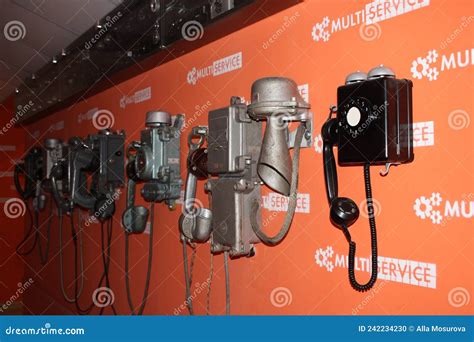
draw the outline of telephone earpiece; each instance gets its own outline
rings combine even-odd
[[[331,202],[330,207],[330,218],[332,223],[339,228],[347,228],[356,222],[359,216],[359,210],[356,204],[352,199],[344,197],[337,197]]]

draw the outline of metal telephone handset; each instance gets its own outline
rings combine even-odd
[[[208,209],[196,205],[196,195],[197,181],[207,179],[208,175],[207,162],[207,155],[208,151],[203,146],[208,136],[208,128],[204,126],[197,126],[193,127],[188,137],[189,152],[187,159],[187,173],[183,206],[183,212],[179,220],[179,225],[182,238],[190,242],[204,242],[208,241],[211,235],[211,226],[212,212]]]
[[[337,227],[342,230],[349,244],[349,279],[353,288],[358,291],[367,291],[375,284],[377,277],[377,241],[369,165],[385,165],[385,169],[380,174],[387,175],[391,165],[413,162],[412,109],[412,81],[404,79],[396,79],[393,71],[386,67],[380,66],[371,70],[367,75],[362,72],[356,72],[349,75],[346,79],[345,85],[339,87],[337,93],[338,101],[336,118],[331,118],[331,114],[336,110],[333,106],[328,119],[322,127],[324,172],[328,200],[330,207],[330,221]],[[371,236],[372,258],[372,270],[371,277],[365,285],[357,282],[354,272],[356,245],[349,232],[349,227],[355,223],[359,216],[359,210],[355,202],[348,198],[338,196],[338,185],[336,164],[333,152],[333,146],[338,146],[338,164],[342,166],[351,166],[362,165],[364,169],[365,188]]]

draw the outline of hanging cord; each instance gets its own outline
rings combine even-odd
[[[225,250],[224,255],[224,261],[225,277],[226,297],[226,315],[230,315],[230,283],[229,264],[229,252]]]
[[[154,229],[154,207],[155,203],[152,203],[150,208],[151,212],[150,219],[150,230],[149,243],[148,260],[147,271],[144,291],[141,303],[137,315],[142,315],[148,299],[148,295],[151,276],[152,269],[153,251]],[[126,232],[125,235],[125,276],[127,296],[129,306],[132,315],[135,315],[135,308],[133,303],[129,281],[129,238],[130,234]]]
[[[194,315],[194,313],[191,293],[192,277],[196,254],[196,247],[194,244],[190,244],[192,250],[191,263],[189,268],[188,264],[187,245],[186,240],[183,239],[182,243],[183,245],[183,258],[184,264],[185,286],[186,289],[185,294],[185,303],[188,309],[190,315]]]
[[[213,277],[213,254],[211,251],[210,256],[210,269],[208,281],[207,302],[206,300],[206,315],[210,315],[210,306],[211,292],[211,288]]]
[[[250,219],[252,228],[255,233],[264,244],[272,246],[276,245],[281,242],[288,232],[292,222],[296,208],[297,201],[298,181],[299,158],[300,152],[300,148],[306,127],[302,122],[297,129],[295,140],[294,153],[292,163],[292,175],[290,189],[290,193],[287,212],[283,225],[278,233],[274,237],[270,237],[263,232],[260,228],[260,225],[257,221],[257,213],[260,205],[258,200],[254,201],[252,205]]]
[[[78,278],[78,261],[77,263],[78,255],[77,256],[78,249],[77,242],[78,240],[76,230],[74,225],[73,218],[74,210],[72,210],[70,214],[71,228],[71,232],[74,245],[74,272],[75,276],[74,287],[74,297],[77,298],[74,302],[76,309],[80,315],[85,315],[90,313],[95,306],[95,304],[93,301],[87,308],[82,308],[79,303]],[[103,272],[97,286],[98,289],[101,285],[105,277],[105,273]],[[80,216],[80,210],[79,213]]]
[[[105,276],[105,284],[107,288],[111,289],[109,276],[110,264],[111,259],[110,254],[112,235],[113,230],[112,229],[112,219],[109,219],[106,226],[107,230],[106,243],[104,236],[105,236],[104,229],[105,224],[101,221],[101,247],[103,264],[104,270],[103,272]],[[117,315],[117,313],[113,302],[110,306],[114,314]],[[102,306],[98,315],[102,315],[105,310],[106,306]]]
[[[48,259],[49,251],[50,249],[51,227],[53,216],[53,200],[54,199],[50,198],[50,208],[48,220],[46,230],[46,239],[45,252],[43,255],[43,250],[41,242],[41,234],[39,224],[39,209],[37,212],[35,209],[35,215],[37,228],[38,240],[38,248],[40,259],[41,264],[44,265],[47,263]]]
[[[33,251],[36,246],[38,238],[38,236],[35,232],[34,222],[30,207],[27,201],[26,202],[26,211],[28,215],[30,223],[27,232],[24,237],[16,247],[16,253],[19,255],[25,256],[29,254]],[[33,235],[34,238],[33,243],[31,247],[26,251],[21,251],[21,249],[25,244]]]
[[[364,164],[364,176],[366,196],[371,238],[372,264],[371,276],[369,280],[366,284],[361,284],[357,282],[354,269],[355,263],[356,243],[352,241],[351,236],[347,227],[343,225],[343,232],[349,244],[349,258],[348,273],[351,286],[357,291],[364,292],[372,288],[377,279],[378,273],[378,256],[377,245],[376,226],[373,205],[373,201],[370,176],[370,164]]]
[[[74,303],[81,295],[83,291],[84,285],[84,268],[83,247],[82,230],[82,226],[79,219],[79,227],[77,237],[78,237],[80,258],[80,267],[81,269],[80,274],[81,282],[77,294],[73,297],[69,297],[66,292],[64,284],[63,256],[63,241],[62,243],[63,218],[62,209],[58,208],[59,234],[59,253],[60,275],[60,281],[61,289],[64,299],[69,303]],[[76,283],[77,278],[73,279]],[[70,214],[73,215],[73,213]],[[76,263],[76,257],[75,260]]]

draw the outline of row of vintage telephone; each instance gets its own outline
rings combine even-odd
[[[230,106],[210,111],[208,115],[208,126],[194,126],[188,136],[187,174],[179,226],[183,250],[186,290],[186,303],[191,314],[194,312],[190,293],[192,274],[192,264],[188,267],[187,245],[191,246],[194,257],[197,243],[210,242],[211,256],[223,252],[226,272],[226,309],[230,311],[228,259],[255,255],[254,244],[261,242],[270,246],[280,243],[288,233],[296,209],[300,149],[312,145],[313,122],[309,104],[303,100],[294,81],[280,77],[269,77],[256,80],[252,86],[250,103],[246,104],[238,97],[231,97]],[[172,116],[162,110],[147,113],[145,130],[141,131],[141,140],[132,142],[125,151],[125,137],[123,132],[116,133],[104,131],[84,139],[72,138],[67,145],[53,139],[48,139],[43,148],[33,147],[15,172],[15,184],[24,199],[33,198],[33,209],[38,212],[44,206],[45,198],[41,189],[51,192],[56,201],[62,223],[62,212],[70,215],[77,256],[77,233],[73,219],[74,207],[87,208],[100,222],[108,224],[107,233],[103,232],[104,258],[104,272],[99,284],[104,280],[108,286],[108,270],[110,259],[111,218],[115,213],[114,192],[125,183],[124,169],[128,177],[126,208],[121,218],[126,238],[125,276],[129,306],[132,313],[142,314],[147,298],[151,272],[153,244],[154,202],[165,202],[171,209],[179,199],[182,185],[180,166],[180,137],[183,130],[184,115]],[[354,289],[364,292],[373,286],[377,278],[377,242],[371,190],[369,165],[385,164],[387,173],[391,165],[411,162],[413,158],[412,115],[412,82],[405,79],[397,79],[389,68],[380,65],[367,74],[360,72],[350,74],[337,92],[337,109],[332,107],[328,118],[322,127],[324,171],[331,222],[343,232],[349,244],[349,280]],[[338,197],[336,164],[333,152],[334,145],[338,147],[338,161],[341,166],[363,165],[372,245],[372,272],[370,280],[365,284],[360,284],[355,280],[354,265],[356,246],[349,232],[349,228],[359,217],[359,208],[350,198]],[[138,309],[134,306],[129,285],[128,266],[129,234],[142,233],[150,221],[150,237],[147,278],[142,300]],[[287,212],[283,225],[275,236],[269,236],[262,230],[260,203],[263,184],[289,199]],[[196,198],[197,181],[204,181],[210,208],[205,208]],[[84,309],[77,304],[83,285],[77,286],[78,266],[76,261],[76,281],[74,298],[64,295],[68,301],[75,302],[80,313],[89,313],[92,307]],[[151,203],[150,208],[135,204],[136,183],[143,183],[141,194],[144,200]],[[19,176],[22,172],[25,176],[24,187],[20,183]],[[294,122],[299,126],[290,132],[289,124]],[[265,130],[262,138],[262,121],[266,121]],[[292,159],[288,149],[294,150]],[[124,151],[128,161],[125,166]]]

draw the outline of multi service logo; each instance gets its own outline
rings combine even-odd
[[[378,256],[378,279],[380,279],[417,286],[435,289],[437,276],[436,269],[436,264],[430,263]],[[332,272],[335,267],[340,268],[348,268],[348,255],[336,253],[331,245],[325,248],[318,248],[315,253],[315,261],[318,266],[325,268],[328,272]],[[355,257],[355,271],[371,272],[371,258]]]
[[[415,200],[413,207],[416,216],[423,220],[430,219],[433,224],[445,226],[450,221],[454,219],[471,219],[474,215],[474,202],[473,200],[474,194],[463,195],[461,200],[454,200],[444,199],[442,195],[438,192],[433,192],[429,197],[425,196],[421,196]]]
[[[120,107],[123,108],[130,104],[135,104],[143,102],[151,99],[152,96],[151,87],[149,87],[136,91],[133,95],[129,96],[123,96],[120,100]]]
[[[426,77],[429,81],[433,81],[437,80],[440,73],[450,70],[467,67],[474,64],[474,48],[456,51],[446,54],[440,56],[437,50],[433,49],[429,51],[423,56],[419,56],[412,61],[411,68],[412,77],[420,80]]]
[[[359,25],[370,25],[402,15],[427,6],[430,4],[430,0],[375,0],[365,5],[365,7],[353,13],[332,19],[326,16],[318,23],[315,24],[312,29],[312,37],[314,41],[319,42],[319,41],[328,42],[331,36],[336,33]]]
[[[215,77],[220,75],[226,73],[242,68],[243,64],[242,55],[242,51],[215,61],[210,65],[199,69],[194,67],[188,72],[187,76],[187,80],[188,84],[192,85],[196,85],[198,80],[207,77]]]

